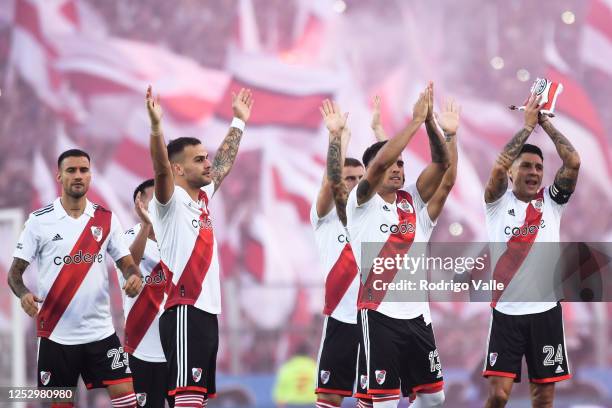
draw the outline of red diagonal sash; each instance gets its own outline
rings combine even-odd
[[[208,215],[208,197],[204,191],[200,191],[199,195],[199,199],[205,202],[206,212],[202,207],[202,212],[199,219],[200,225],[199,233],[191,254],[177,283],[173,285],[172,278],[173,274],[164,263],[163,265],[168,279],[168,298],[164,308],[167,309],[179,304],[194,305],[202,290],[203,282],[211,264],[214,244],[214,236],[212,227],[212,223]]]
[[[124,348],[128,353],[133,353],[140,343],[159,312],[160,306],[163,300],[167,282],[161,262],[154,267],[149,276],[152,282],[146,284],[133,305],[126,319]]]
[[[543,213],[543,187],[537,194],[535,199],[531,201],[527,207],[525,221],[520,230],[533,231],[524,235],[520,234],[512,236],[507,243],[507,248],[498,260],[493,273],[493,279],[498,283],[503,283],[503,287],[506,288],[521,266],[528,255],[532,245],[537,237]],[[495,307],[504,290],[494,290],[491,306]],[[540,201],[540,209],[537,209],[533,204],[534,201]]]
[[[41,337],[49,337],[76,293],[95,261],[91,262],[73,262],[69,264],[64,264],[52,285],[37,316],[37,334]],[[95,211],[94,216],[89,220],[69,255],[74,260],[76,254],[81,253],[81,260],[86,254],[94,257],[100,250],[110,231],[112,213],[98,206]]]
[[[398,231],[390,234],[387,240],[379,252],[378,257],[383,259],[390,258],[394,258],[398,253],[407,253],[415,239],[416,231],[416,214],[411,195],[407,191],[399,190],[396,197],[397,212],[399,217],[398,226],[404,226],[406,231],[402,233],[402,228],[398,228]],[[397,268],[395,264],[393,268],[385,268],[382,273],[378,274],[374,273],[372,268],[369,273],[365,283],[360,287],[360,294],[358,304],[359,309],[369,309],[376,310],[382,301],[387,291],[374,289],[374,280],[380,280],[384,283],[392,283],[397,273]],[[412,212],[405,211],[400,208],[400,204],[403,200],[407,200],[410,204]]]
[[[357,265],[349,243],[346,243],[344,247],[335,263],[327,276],[325,284],[325,304],[323,313],[327,315],[331,315],[338,305],[353,281],[358,271]]]

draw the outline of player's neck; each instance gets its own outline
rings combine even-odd
[[[75,198],[70,196],[64,193],[60,198],[60,202],[62,206],[68,215],[73,218],[77,219],[82,215],[85,210],[87,203],[86,195],[79,198]]]
[[[528,203],[534,199],[535,199],[536,195],[537,194],[528,194],[522,193],[518,191],[513,190],[513,193],[516,198],[520,201],[527,203]]]
[[[176,178],[176,184],[185,190],[193,201],[197,202],[199,198],[200,188],[195,188],[189,185],[184,179],[180,178]]]
[[[397,193],[396,195],[397,190],[390,190],[382,189],[378,191],[378,193],[386,203],[392,204],[395,203],[397,198]]]

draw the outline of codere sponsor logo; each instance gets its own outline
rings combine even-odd
[[[84,253],[80,249],[77,253],[72,256],[68,255],[62,257],[58,256],[54,258],[54,264],[59,265],[66,264],[64,265],[87,263],[92,264],[96,262],[101,264],[103,261],[103,255],[100,253],[92,254],[88,253]]]
[[[537,233],[539,229],[545,228],[545,223],[544,219],[541,219],[540,225],[533,225],[527,226],[515,227],[505,226],[504,231],[505,235],[511,235],[515,237],[520,236],[524,236],[533,234]]]
[[[212,229],[212,223],[209,217],[207,217],[203,220],[197,219],[192,219],[192,226],[195,228],[202,229],[206,228],[207,229]]]
[[[390,225],[386,224],[380,224],[380,231],[386,234],[390,233],[393,234],[411,234],[415,232],[416,228],[414,224],[407,222],[401,222],[403,223]]]

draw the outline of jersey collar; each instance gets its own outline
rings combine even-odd
[[[55,213],[58,219],[61,219],[68,216],[60,201],[60,197],[58,197],[53,203]],[[93,204],[88,200],[86,200],[86,206],[84,212],[88,216],[93,218],[95,213],[95,209]]]

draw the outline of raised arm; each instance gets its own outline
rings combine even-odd
[[[557,151],[563,163],[557,172],[555,177],[554,184],[559,191],[562,200],[566,202],[575,189],[579,172],[580,164],[580,156],[566,137],[557,129],[553,125],[546,115],[540,114],[539,122],[541,126],[554,143]]]
[[[35,317],[38,312],[38,307],[37,303],[41,303],[43,299],[40,299],[30,292],[23,282],[23,274],[30,263],[20,258],[14,258],[8,274],[8,285],[16,296],[20,299],[23,310],[31,317]]]
[[[348,196],[348,189],[342,178],[342,172],[346,151],[350,137],[350,131],[346,125],[348,113],[343,114],[338,105],[325,99],[320,110],[324,119],[326,126],[329,131],[329,142],[326,166],[325,178],[317,199],[317,212],[319,217],[327,214],[331,208],[331,200],[335,204],[336,210],[339,218],[343,225],[346,225],[346,204]],[[319,207],[324,210],[327,209],[326,213],[319,213]]]
[[[373,112],[372,116],[371,127],[374,133],[377,142],[383,141],[387,141],[389,139],[382,125],[380,108],[381,104],[381,100],[380,96],[376,95],[373,102]]]
[[[535,127],[538,123],[538,116],[540,108],[539,102],[540,98],[532,94],[527,103],[524,116],[524,127],[516,133],[512,139],[506,145],[503,150],[498,156],[493,167],[491,174],[485,189],[485,203],[491,203],[497,200],[506,192],[508,185],[508,178],[507,173],[515,159],[518,157],[523,146]]]
[[[171,165],[169,160],[166,146],[161,126],[161,121],[163,113],[160,103],[159,95],[154,99],[151,86],[150,85],[147,90],[146,99],[146,104],[151,124],[150,145],[150,151],[154,169],[155,187],[155,197],[161,204],[165,204],[169,201],[173,194],[174,188],[174,182]]]
[[[138,192],[135,202],[135,209],[140,221],[141,227],[129,248],[132,257],[136,265],[139,265],[143,257],[149,235],[152,229],[152,225],[148,211],[146,208],[142,199],[141,192]]]
[[[426,119],[428,106],[427,99],[430,91],[429,86],[419,97],[413,109],[413,117],[411,122],[397,135],[391,139],[383,146],[369,165],[367,169],[365,177],[360,181],[357,187],[357,201],[359,205],[370,200],[375,193],[379,185],[382,181],[386,170],[393,165],[419,128]]]
[[[429,86],[430,91],[428,95],[428,111],[425,124],[430,146],[431,156],[432,161],[421,173],[417,179],[416,186],[419,193],[423,201],[427,203],[431,198],[437,189],[444,175],[450,164],[449,155],[443,135],[439,131],[434,119],[433,102],[433,83],[430,81]]]
[[[212,178],[214,182],[214,188],[216,192],[222,181],[229,173],[235,161],[243,133],[245,125],[249,118],[252,106],[254,101],[250,90],[244,88],[239,91],[238,95],[232,94],[232,106],[234,117],[227,134],[215,155],[212,166]]]
[[[457,153],[457,148],[456,135],[459,124],[459,119],[461,108],[451,97],[446,102],[444,110],[441,115],[436,115],[436,118],[444,133],[446,140],[446,145],[449,152],[450,160],[450,166],[446,171],[438,188],[428,203],[427,210],[431,220],[436,220],[439,216],[444,206],[445,202],[453,187],[456,179],[458,158]]]

